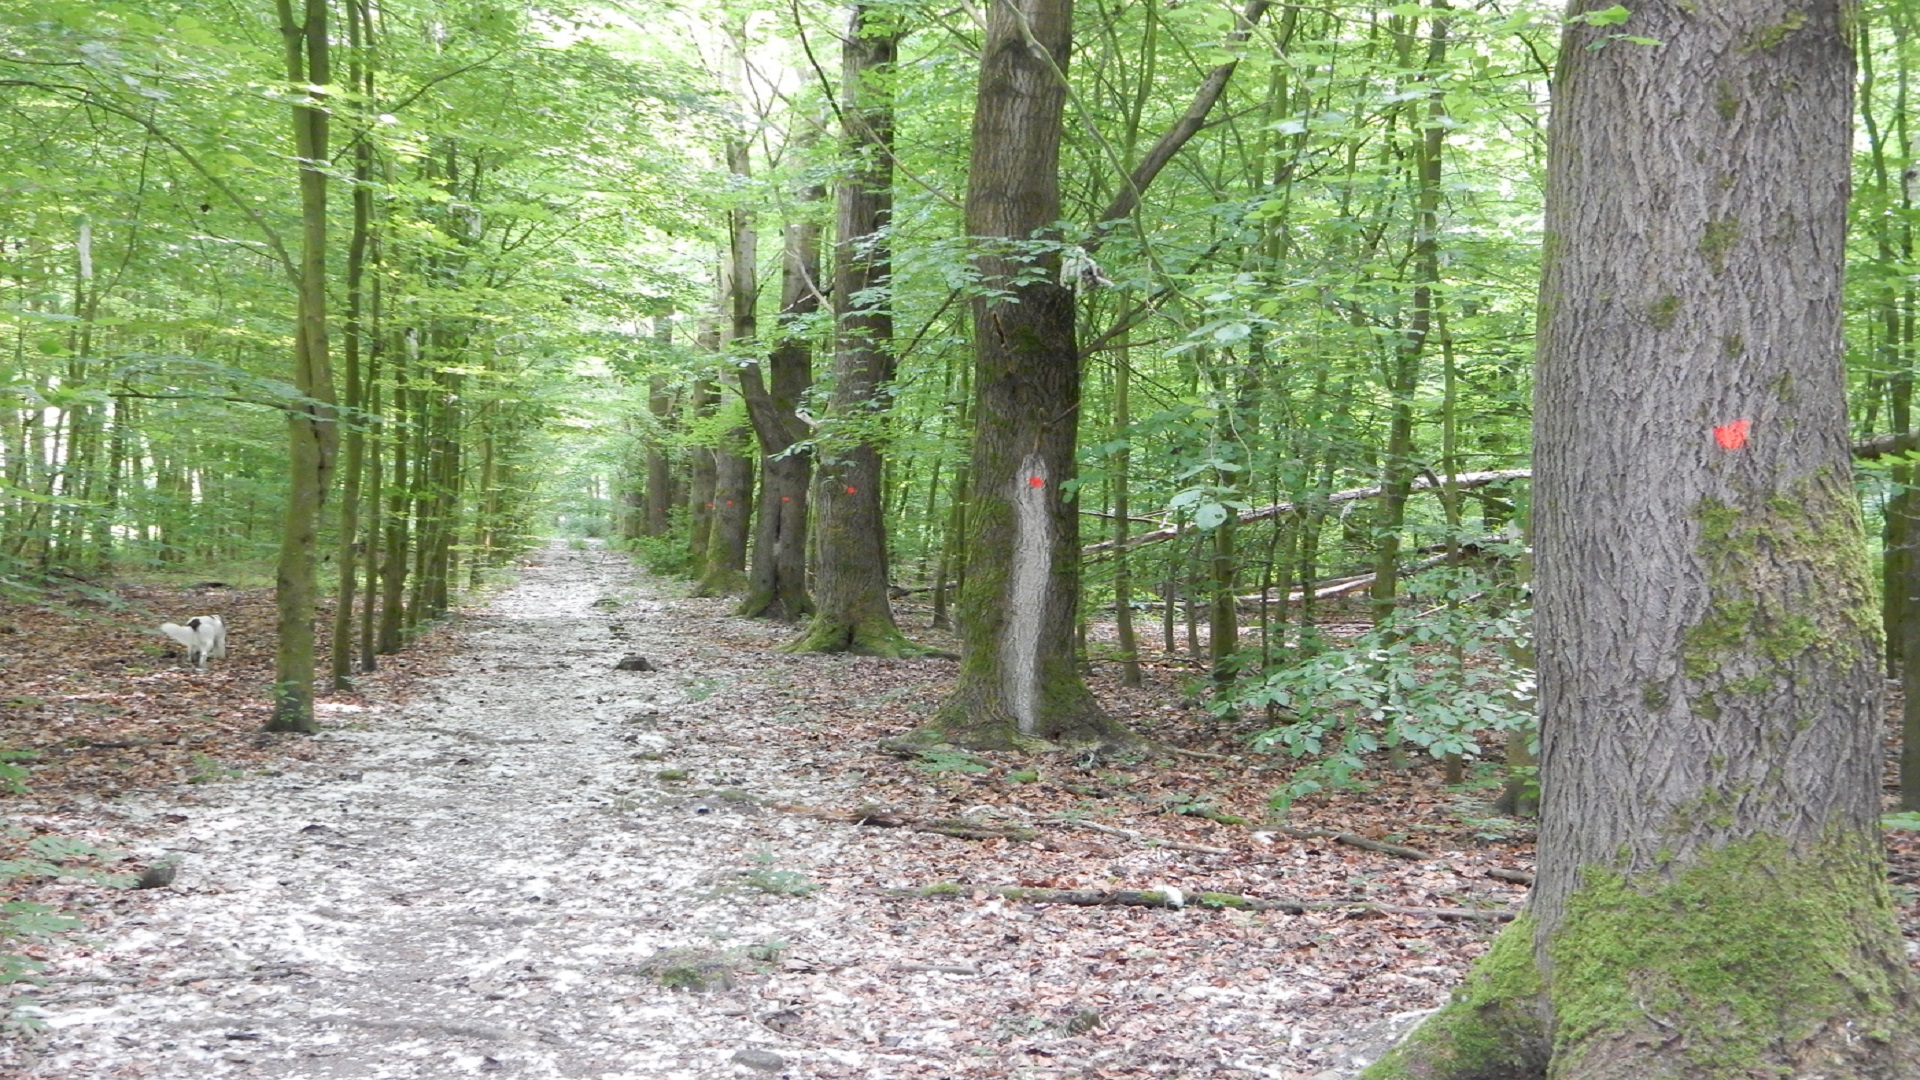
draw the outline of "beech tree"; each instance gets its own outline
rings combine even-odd
[[[843,45],[843,91],[841,113],[848,163],[837,187],[833,303],[835,322],[834,380],[819,472],[817,511],[818,559],[812,621],[793,649],[898,656],[908,645],[894,622],[889,601],[888,556],[881,488],[882,466],[875,426],[885,412],[894,371],[891,260],[893,102],[891,84],[900,30],[897,15],[861,4],[854,9]]]
[[[1078,670],[1072,640],[1080,587],[1078,507],[1073,501],[1082,371],[1075,333],[1074,293],[1060,280],[1058,163],[1072,22],[1072,0],[996,0],[989,9],[974,120],[966,213],[968,235],[978,247],[974,301],[976,425],[971,454],[966,575],[960,600],[963,657],[956,685],[935,715],[935,727],[968,746],[1015,746],[1036,741],[1103,742],[1125,735],[1093,699]]]
[[[294,142],[299,165],[303,240],[298,275],[298,311],[292,386],[301,399],[286,408],[290,439],[290,484],[277,575],[278,620],[274,708],[268,730],[309,732],[316,729],[313,711],[315,648],[316,557],[320,508],[330,485],[338,439],[328,344],[326,291],[328,114],[319,89],[329,83],[327,6],[325,0],[306,0],[303,14],[297,18],[290,0],[277,0],[289,84],[302,90],[293,111]]]
[[[1920,1055],[1914,984],[1891,912],[1878,830],[1881,750],[1877,618],[1850,473],[1840,321],[1852,94],[1851,6],[1836,0],[1733,0],[1713,5],[1657,0],[1635,6],[1623,32],[1597,2],[1576,3],[1560,56],[1551,138],[1535,418],[1536,593],[1542,735],[1540,864],[1527,915],[1500,938],[1453,1003],[1366,1075],[1373,1078],[1882,1077],[1909,1076]]]
[[[783,263],[780,339],[769,353],[764,376],[759,363],[743,363],[738,371],[742,393],[761,452],[761,484],[747,594],[736,611],[745,616],[797,620],[814,609],[805,583],[809,484],[812,462],[809,454],[795,451],[809,432],[796,413],[802,397],[811,384],[811,347],[799,325],[819,308],[819,226],[803,220],[787,225]]]

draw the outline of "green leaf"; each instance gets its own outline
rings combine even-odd
[[[1624,24],[1631,16],[1631,11],[1623,5],[1616,4],[1610,8],[1576,15],[1570,18],[1570,22],[1600,27]]]

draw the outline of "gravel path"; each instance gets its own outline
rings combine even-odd
[[[1439,998],[1459,963],[1425,955],[1410,969],[1398,938],[1336,912],[1296,917],[1128,908],[1039,908],[980,894],[949,901],[893,900],[884,890],[955,878],[989,884],[1141,882],[1227,871],[1165,847],[1069,838],[1043,851],[962,841],[905,829],[852,828],[770,806],[860,807],[871,736],[848,738],[849,720],[933,694],[944,671],[921,662],[785,655],[776,648],[793,629],[728,617],[728,602],[667,597],[615,555],[550,547],[486,607],[462,616],[452,673],[429,681],[404,706],[324,709],[320,762],[50,814],[41,825],[135,837],[143,862],[177,855],[181,868],[170,887],[105,894],[95,905],[92,936],[63,945],[34,1001],[48,1028],[35,1043],[0,1042],[0,1077],[73,1080],[257,1077],[316,1080],[484,1075],[642,1080],[768,1076],[813,1080],[1063,1080],[1089,1077],[1344,1080],[1419,1014],[1380,1009],[1382,1001]],[[986,787],[974,812],[1019,814]],[[628,655],[645,656],[657,671],[615,670]]]
[[[143,851],[179,853],[183,863],[169,895],[135,894],[144,912],[115,922],[86,954],[64,960],[42,998],[50,1038],[23,1075],[38,1077],[434,1077],[484,1073],[534,1077],[695,1077],[731,1075],[752,1064],[778,1070],[771,1033],[736,1003],[659,984],[728,981],[728,972],[794,964],[790,942],[824,935],[841,908],[829,898],[794,903],[807,867],[833,859],[847,831],[761,810],[710,779],[735,777],[763,800],[794,781],[818,796],[821,782],[755,729],[779,718],[699,715],[699,701],[730,676],[695,657],[729,652],[665,618],[667,608],[614,557],[554,547],[516,585],[464,621],[465,659],[405,709],[363,716],[331,711],[320,739],[341,745],[328,764],[273,777],[208,784],[190,806],[171,796],[119,803],[114,812],[160,829]],[[626,654],[647,656],[659,672],[614,671]],[[656,777],[670,767],[701,778],[695,786]]]

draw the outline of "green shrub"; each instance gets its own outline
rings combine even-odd
[[[1300,797],[1327,788],[1357,788],[1369,753],[1418,747],[1437,760],[1454,754],[1468,759],[1479,753],[1479,735],[1532,729],[1534,672],[1515,660],[1530,638],[1530,610],[1487,603],[1489,584],[1471,571],[1447,570],[1415,578],[1407,585],[1407,604],[1399,615],[1352,641],[1270,669],[1258,680],[1217,698],[1211,707],[1218,713],[1253,713],[1270,708],[1292,715],[1289,722],[1254,736],[1255,749],[1284,753],[1305,763],[1272,798],[1282,812]]]

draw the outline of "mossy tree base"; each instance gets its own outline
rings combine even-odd
[[[1779,840],[1763,838],[1723,849],[1663,882],[1646,873],[1639,888],[1617,874],[1595,868],[1569,906],[1566,918],[1543,944],[1535,920],[1521,919],[1500,936],[1449,1004],[1365,1074],[1363,1080],[1766,1080],[1895,1080],[1920,1074],[1920,1023],[1913,980],[1904,967],[1883,886],[1861,874],[1877,870],[1877,859],[1841,859],[1842,840],[1811,856],[1793,856]],[[1541,943],[1550,962],[1545,980],[1534,958]]]
[[[744,571],[733,569],[711,570],[701,578],[690,595],[700,598],[712,598],[734,595],[744,591],[748,583]]]
[[[998,670],[972,674],[963,668],[962,677],[923,730],[927,739],[971,750],[1034,752],[1067,748],[1096,747],[1106,752],[1141,748],[1145,741],[1105,712],[1076,675],[1065,680],[1043,679],[1033,721],[1024,732],[999,684],[990,677]]]
[[[311,684],[303,685],[284,685],[276,696],[275,707],[263,730],[267,732],[281,733],[312,734],[318,732],[319,726],[314,714]]]
[[[750,591],[735,610],[735,614],[747,618],[761,618],[787,622],[797,621],[814,613],[815,607],[809,598],[803,593],[796,597],[783,596],[771,590],[755,589]]]
[[[794,653],[841,653],[888,658],[898,658],[915,654],[918,650],[896,628],[890,617],[878,616],[863,620],[837,619],[817,614],[802,637],[786,646],[783,651]]]

